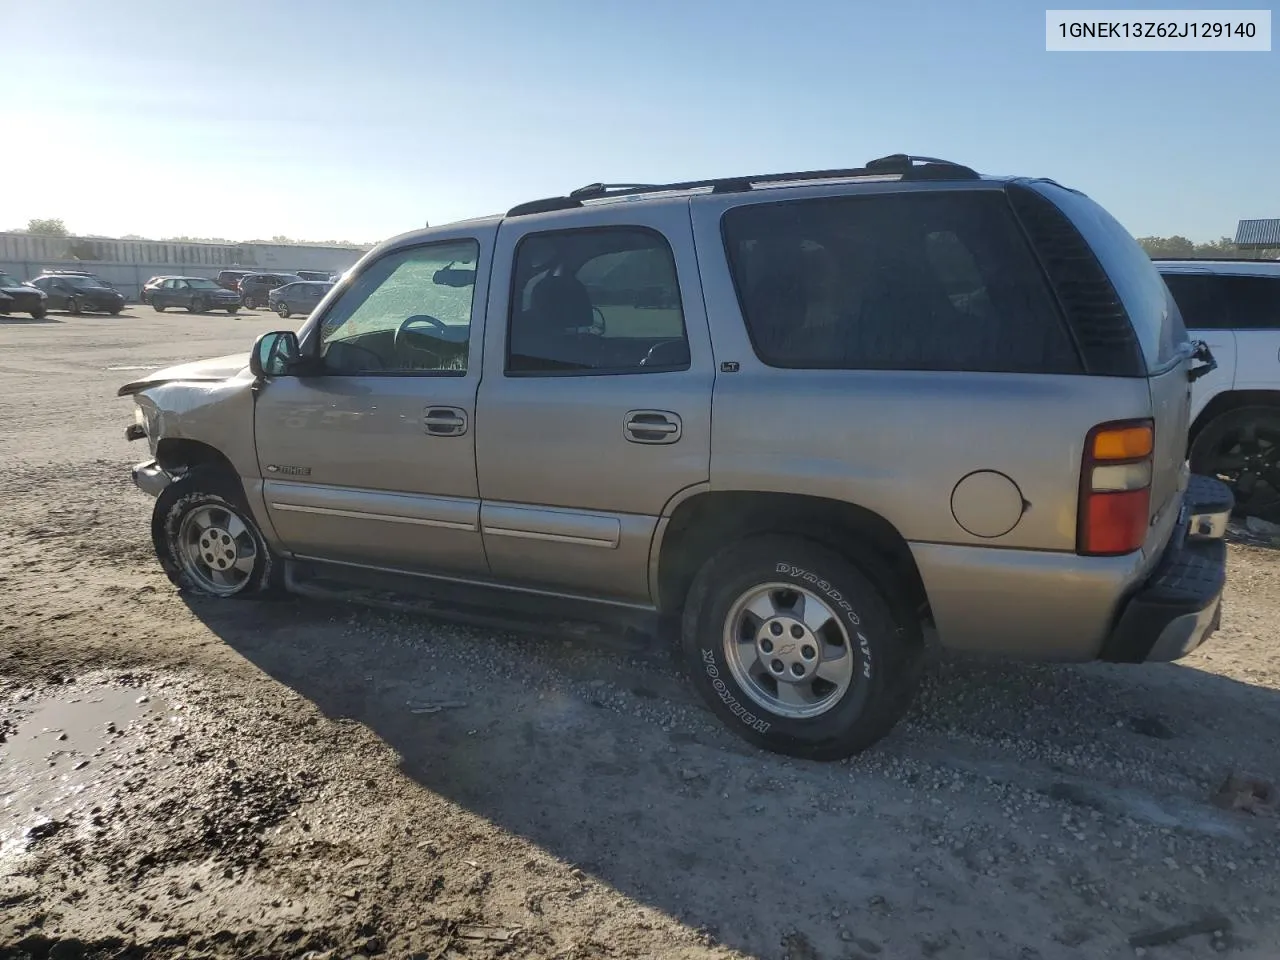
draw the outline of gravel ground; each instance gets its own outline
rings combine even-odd
[[[1280,554],[1260,544],[1234,543],[1223,627],[1207,648],[1177,665],[1061,667],[938,657],[910,718],[876,749],[847,763],[815,765],[756,752],[722,730],[694,698],[662,650],[451,627],[420,618],[305,600],[218,603],[176,595],[150,556],[149,500],[129,484],[127,466],[146,452],[122,439],[131,406],[112,392],[136,370],[235,351],[280,322],[268,315],[194,317],[133,308],[120,317],[0,318],[0,632],[0,958],[140,957],[705,958],[945,958],[1276,957],[1280,950],[1277,819],[1243,779],[1280,776]],[[1219,791],[1229,774],[1240,778],[1229,803]]]

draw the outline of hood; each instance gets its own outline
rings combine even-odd
[[[249,353],[242,353],[177,365],[159,370],[145,377],[122,386],[117,392],[117,396],[129,396],[163,383],[179,381],[217,381],[229,379],[248,367]]]

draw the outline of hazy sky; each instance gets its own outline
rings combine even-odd
[[[5,0],[4,141],[0,143],[0,230],[23,226],[30,217],[61,217],[75,233],[377,240],[416,226],[489,213],[594,181],[654,181],[852,165],[895,151],[941,156],[990,172],[1049,176],[1093,195],[1138,235],[1179,233],[1201,240],[1233,233],[1238,218],[1280,216],[1280,53],[1045,53],[1043,4],[994,0],[911,2],[696,0],[516,0],[442,3],[429,0],[198,2],[191,0]]]

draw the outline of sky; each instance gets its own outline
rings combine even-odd
[[[444,3],[433,0],[220,0],[0,0],[5,22],[4,140],[0,142],[0,230],[22,227],[33,217],[61,218],[80,234],[374,241],[420,226],[487,214],[593,182],[650,182],[859,165],[874,157],[901,152],[947,158],[989,173],[1046,176],[1090,194],[1138,236],[1179,234],[1201,241],[1232,234],[1239,218],[1280,217],[1280,53],[1046,53],[1044,5],[1002,0],[866,3],[849,0],[643,0],[478,0]]]

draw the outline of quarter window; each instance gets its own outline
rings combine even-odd
[[[516,254],[508,337],[507,374],[531,376],[645,373],[688,369],[690,357],[674,259],[668,241],[655,231],[636,227],[611,227],[530,234],[520,242]]]
[[[995,372],[1080,373],[1081,363],[1046,283],[1001,194],[995,191],[949,191],[750,204],[730,209],[723,218],[723,231],[734,280],[752,344],[760,359],[771,366],[795,368],[986,371]]]
[[[376,261],[358,276],[344,294],[326,313],[319,327],[320,349],[326,372],[341,375],[393,373],[463,375],[467,369],[475,270],[479,251],[478,242],[468,239],[428,245],[390,253]]]

